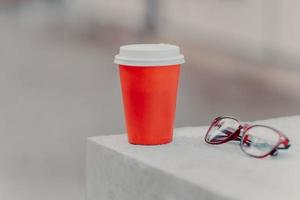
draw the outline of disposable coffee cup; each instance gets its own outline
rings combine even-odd
[[[123,102],[128,138],[129,143],[141,145],[154,145],[165,144],[171,142],[173,137],[173,130],[176,108],[176,101],[180,70],[180,65],[184,63],[184,56],[181,54],[178,46],[167,44],[134,44],[120,47],[119,54],[115,56],[114,62],[119,65],[120,80],[121,84]]]

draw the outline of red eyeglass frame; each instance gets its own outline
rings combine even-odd
[[[240,146],[243,152],[253,157],[259,158],[263,158],[269,155],[272,156],[276,156],[278,153],[277,149],[287,149],[291,146],[290,141],[283,133],[269,126],[263,125],[259,125],[253,124],[255,125],[247,124],[247,123],[243,125],[241,123],[237,118],[230,116],[222,116],[215,118],[212,122],[205,136],[205,142],[209,144],[216,145],[222,144],[232,140],[239,141],[240,141]],[[271,151],[261,156],[259,156],[253,155],[245,151],[242,146],[242,142],[247,131],[255,127],[263,127],[268,128],[274,131],[274,133],[278,134],[279,138],[278,142]],[[209,133],[215,124],[221,120],[227,118],[232,119],[236,121],[239,125],[238,129],[234,132],[230,134],[229,134],[227,138],[219,142],[211,142],[207,140],[208,133]],[[281,148],[280,145],[284,145]]]

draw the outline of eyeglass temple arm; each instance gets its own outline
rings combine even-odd
[[[271,156],[277,156],[278,154],[278,150],[284,150],[288,149],[291,145],[289,142],[289,139],[284,136],[281,137],[281,141],[280,145],[277,147],[271,152],[270,153]],[[281,145],[282,145],[284,146],[279,146]]]
[[[287,149],[292,145],[290,144],[286,145],[282,146],[284,147],[277,147],[277,149],[283,150]]]
[[[292,145],[289,143],[289,139],[285,137],[282,137],[281,140],[281,144],[284,146],[280,146],[280,145],[276,148],[279,149],[284,149],[282,150],[287,149]]]
[[[290,141],[286,138],[285,137],[281,144],[284,146],[279,146],[273,150],[270,154],[272,155],[270,156],[277,156],[278,154],[278,150],[285,150],[287,149],[292,145],[288,142]]]

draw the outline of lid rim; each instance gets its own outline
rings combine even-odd
[[[114,58],[114,63],[122,65],[137,66],[152,66],[159,65],[157,66],[167,65],[182,64],[185,62],[184,55],[180,53],[180,49],[178,46],[167,44],[135,44],[131,45],[120,46],[120,52]]]
[[[162,58],[133,58],[122,56],[119,54],[115,56],[115,62],[116,60],[133,61],[149,62],[162,61],[168,61],[166,60],[170,61],[180,59],[184,59],[184,56],[181,54],[176,57]]]
[[[156,62],[151,63],[147,62],[148,63],[144,62],[121,62],[115,61],[115,64],[122,65],[137,66],[163,66],[170,65],[181,64],[185,63],[184,60],[177,60],[173,62]]]

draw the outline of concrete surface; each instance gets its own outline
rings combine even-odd
[[[278,157],[268,157],[264,159],[258,159],[250,157],[241,151],[239,145],[233,142],[218,146],[209,145],[204,142],[204,137],[207,127],[187,127],[175,129],[174,143],[158,146],[137,146],[128,144],[126,135],[119,135],[92,137],[88,139],[87,146],[87,200],[130,200],[134,199],[153,200],[177,200],[216,199],[220,200],[227,199],[252,200],[280,200],[284,199],[293,200],[299,200],[300,160],[299,153],[300,137],[299,133],[300,127],[300,116],[289,117],[258,121],[257,123],[273,126],[281,130],[290,138],[292,147],[286,151],[280,151]]]

